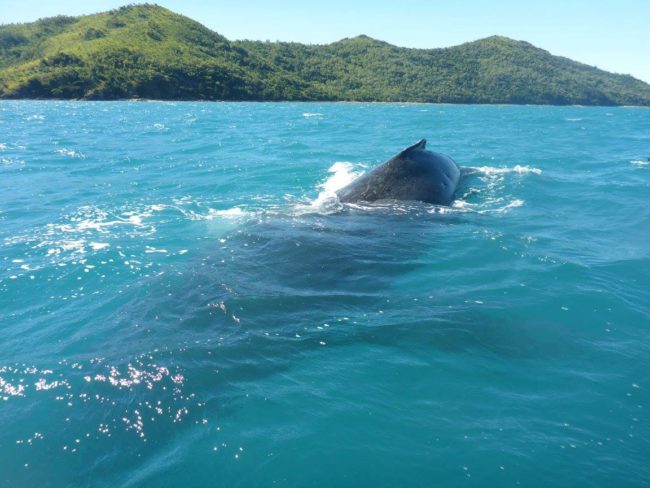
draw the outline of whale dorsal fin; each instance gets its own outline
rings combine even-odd
[[[426,146],[426,139],[422,139],[415,144],[407,148],[400,152],[399,156],[403,156],[407,155],[409,152],[416,150],[424,150]]]

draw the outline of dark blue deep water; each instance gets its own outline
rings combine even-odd
[[[617,108],[348,104],[148,103],[20,102],[0,102],[0,487],[399,486],[649,486],[650,475],[650,109]],[[342,207],[332,196],[333,190],[424,136],[429,148],[451,155],[467,172],[452,209],[410,203]]]

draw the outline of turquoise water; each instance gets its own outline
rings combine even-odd
[[[330,104],[18,102],[0,102],[0,487],[22,486],[649,486],[650,477],[650,109],[633,108]],[[430,148],[453,156],[467,173],[452,209],[410,203],[342,207],[332,196],[334,189],[425,136]]]

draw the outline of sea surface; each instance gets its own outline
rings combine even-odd
[[[0,101],[0,487],[421,486],[650,487],[650,114],[649,108],[292,103],[213,103]],[[465,175],[452,208],[391,201],[373,205],[340,205],[333,191],[423,137],[429,148],[452,156]]]

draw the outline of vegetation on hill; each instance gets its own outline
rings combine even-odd
[[[576,104],[595,105],[650,105],[650,86],[630,76],[613,74],[551,54],[528,43],[496,36],[445,49],[406,49],[361,36],[325,45],[308,45],[278,42],[230,41],[196,22],[158,6],[146,4],[123,7],[109,12],[79,17],[54,17],[27,24],[0,25],[0,98],[73,98],[96,99],[149,98],[155,99],[407,101],[414,102]]]

